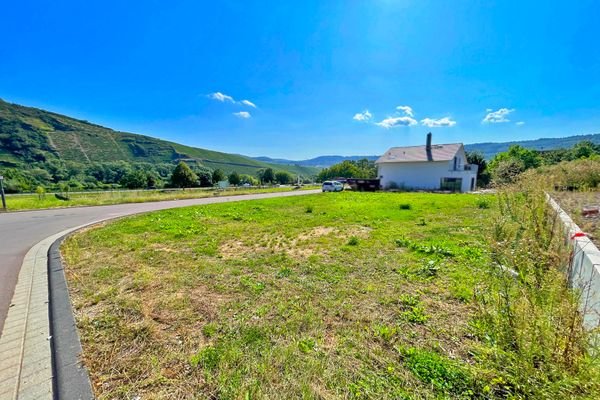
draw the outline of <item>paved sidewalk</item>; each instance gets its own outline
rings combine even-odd
[[[320,190],[306,191],[281,192],[251,195],[245,195],[149,203],[129,204],[56,210],[34,211],[0,215],[0,242],[13,244],[7,259],[19,261],[21,249],[37,237],[39,241],[29,249],[18,266],[3,263],[1,267],[5,276],[10,273],[9,267],[19,272],[10,306],[4,305],[8,310],[5,321],[0,312],[0,328],[3,332],[0,336],[0,400],[9,399],[53,399],[53,377],[49,315],[48,274],[48,251],[51,245],[62,236],[88,225],[128,215],[171,208],[217,203],[313,194]],[[6,283],[0,289],[7,290]]]
[[[0,338],[0,353],[3,357],[0,361],[0,399],[52,399],[52,371],[48,306],[48,261],[47,256],[49,248],[54,241],[73,229],[49,237],[32,247],[25,257],[19,275],[18,281],[4,326],[4,333]]]

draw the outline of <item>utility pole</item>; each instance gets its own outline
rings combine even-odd
[[[7,211],[5,196],[3,184],[4,177],[1,174],[0,177],[0,195],[1,195],[3,211]]]

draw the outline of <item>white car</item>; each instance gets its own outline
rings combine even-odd
[[[328,192],[326,191],[332,192],[343,191],[343,184],[337,181],[324,181],[322,185],[322,191],[324,192]]]

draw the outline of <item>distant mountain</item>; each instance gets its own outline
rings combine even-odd
[[[271,168],[305,176],[317,175],[319,169],[312,167],[270,163],[235,154],[230,154],[192,147],[143,135],[117,131],[81,120],[39,109],[13,104],[0,100],[0,166],[13,167],[37,161],[47,161],[58,159],[86,164],[97,162],[124,161],[131,162],[166,163],[175,163],[181,160],[199,163],[213,169],[221,169],[227,173],[233,172],[253,174],[261,168]]]
[[[560,138],[542,138],[534,140],[503,142],[496,143],[492,142],[469,144],[465,145],[465,150],[470,151],[478,151],[484,154],[487,159],[491,159],[497,153],[506,151],[512,145],[520,145],[528,149],[543,150],[551,150],[563,148],[570,148],[579,142],[586,140],[600,145],[600,134],[588,134],[586,135],[579,135]]]
[[[526,148],[538,150],[550,150],[562,148],[570,148],[579,142],[586,140],[600,145],[600,134],[589,134],[557,138],[542,138],[534,140],[503,142],[496,143],[492,142],[469,144],[465,145],[466,151],[479,151],[488,159],[492,159],[496,153],[507,151],[511,145],[520,145]],[[321,156],[306,160],[292,160],[264,157],[253,157],[253,159],[265,162],[286,165],[309,166],[321,168],[326,168],[346,160],[357,160],[366,158],[370,160],[376,160],[379,156],[375,155],[363,156],[350,156],[328,155],[326,156]]]
[[[375,160],[380,157],[375,155],[365,156],[349,156],[328,155],[324,156],[321,156],[306,160],[300,160],[298,161],[283,159],[264,157],[253,157],[253,159],[265,162],[288,165],[292,165],[312,167],[323,168],[329,167],[332,165],[340,163],[346,160],[350,160],[353,161],[363,159]]]

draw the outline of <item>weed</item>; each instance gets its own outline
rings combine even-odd
[[[396,336],[397,332],[397,328],[393,326],[387,325],[376,325],[373,329],[373,333],[375,337],[380,338],[385,342],[389,342]]]
[[[412,209],[412,205],[407,203],[402,203],[402,205],[401,203],[399,207],[400,209],[401,210],[410,210]]]
[[[307,206],[305,208],[305,213],[312,213],[313,211],[313,206],[311,205]]]
[[[222,357],[221,349],[212,346],[208,346],[197,353],[190,358],[190,362],[191,366],[195,368],[199,366],[209,371],[213,371],[217,368]]]
[[[355,246],[359,244],[359,240],[358,237],[354,236],[351,236],[347,244],[351,246]]]
[[[422,381],[431,386],[437,391],[445,394],[472,397],[474,393],[475,386],[472,378],[466,369],[436,353],[416,348],[398,349],[402,357],[403,362],[412,373]]]
[[[488,199],[483,197],[479,197],[476,201],[476,204],[478,208],[482,209],[486,209],[490,208],[490,203]]]
[[[400,305],[403,311],[400,314],[401,318],[411,323],[419,324],[423,324],[428,320],[428,316],[426,315],[424,310],[418,297],[411,295],[404,295],[400,297]]]
[[[217,334],[218,330],[217,324],[209,323],[202,327],[202,332],[205,337],[210,338],[214,337]]]
[[[306,338],[298,341],[298,349],[303,353],[309,353],[314,350],[316,346],[316,342],[314,339],[310,338]]]
[[[286,267],[282,267],[277,273],[277,277],[279,278],[283,278],[288,277],[292,274],[292,270],[289,267],[285,266]]]
[[[436,277],[438,274],[440,267],[438,262],[434,260],[425,260],[425,261],[417,271],[416,274],[425,278],[429,278]]]
[[[395,240],[397,247],[403,247],[408,248],[414,251],[425,254],[434,254],[444,256],[453,256],[454,252],[451,250],[440,245],[433,244],[425,245],[419,244],[414,242],[409,239],[405,238],[401,238]]]

